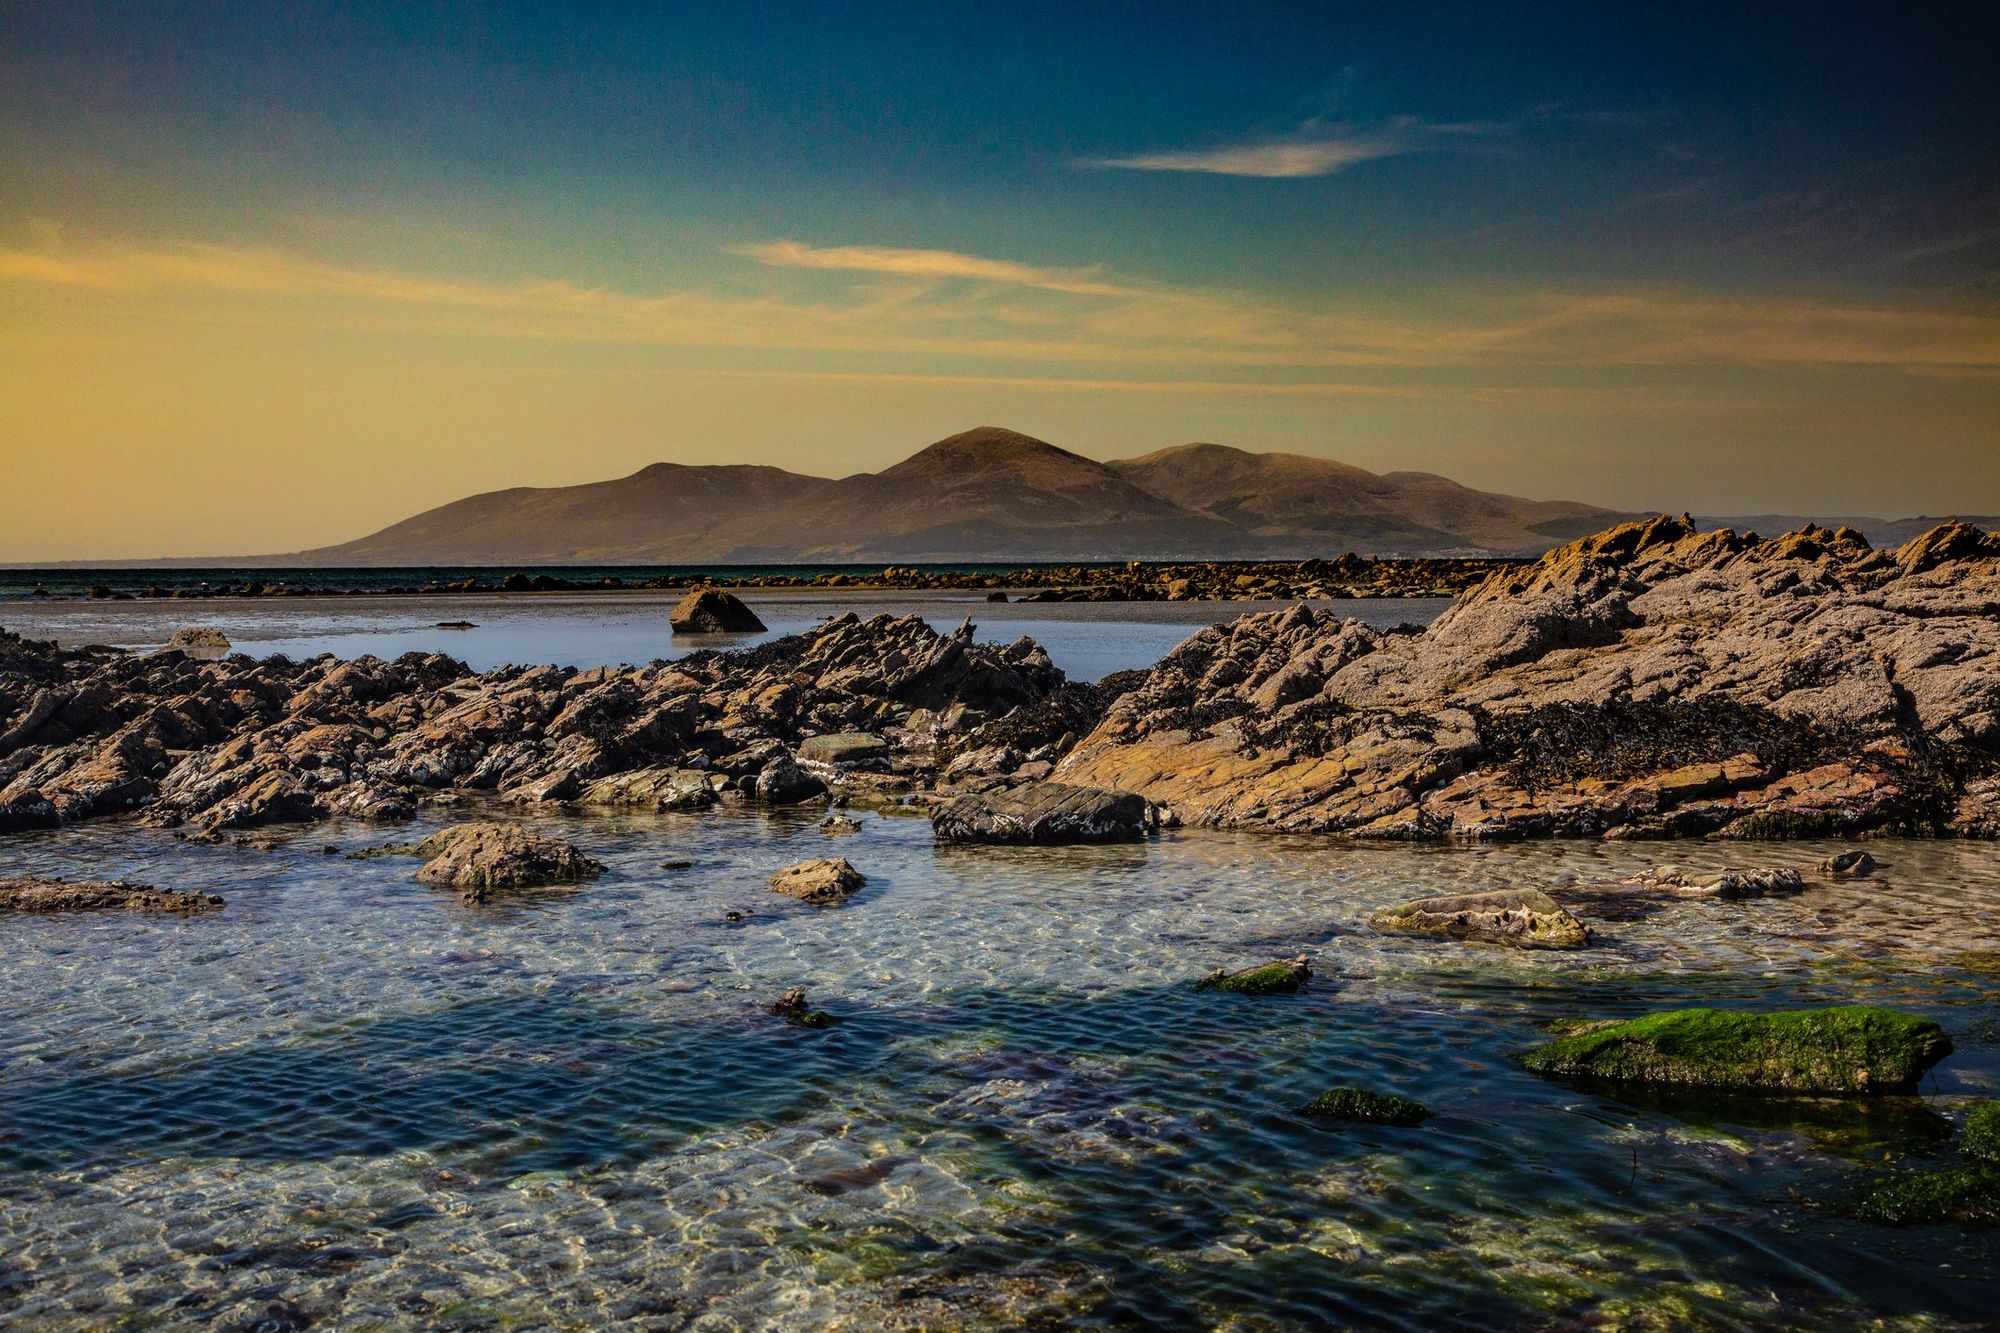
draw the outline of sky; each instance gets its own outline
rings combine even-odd
[[[2000,510],[2000,5],[1022,4],[234,4],[0,0],[0,562],[280,552],[345,540],[472,491],[618,477],[654,461],[766,463],[829,476],[882,468],[942,435],[1003,424],[1099,459],[1199,440],[1443,474],[1480,488],[1636,510],[1890,516]]]

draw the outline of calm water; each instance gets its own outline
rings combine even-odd
[[[446,651],[482,671],[511,663],[550,663],[583,667],[644,663],[701,649],[742,647],[803,630],[839,613],[921,615],[943,632],[972,617],[982,640],[1000,643],[1031,635],[1072,678],[1091,681],[1116,670],[1150,666],[1199,627],[1287,604],[1274,602],[986,603],[981,594],[790,591],[743,594],[771,631],[764,635],[674,637],[666,619],[683,593],[554,594],[102,602],[70,601],[0,603],[0,627],[35,638],[53,638],[66,644],[107,643],[139,650],[157,649],[181,626],[221,627],[241,652],[302,658],[319,654],[396,656],[409,651]],[[1448,599],[1359,599],[1322,604],[1380,627],[1430,623],[1449,603]],[[440,629],[448,621],[473,622],[473,629]]]
[[[1665,903],[1652,913],[1591,909],[1607,943],[1585,954],[1537,955],[1370,935],[1367,912],[1413,893],[1533,884],[1576,903],[1645,864],[1810,864],[1826,848],[1563,844],[1432,850],[1190,831],[1125,848],[937,850],[925,822],[864,816],[861,835],[831,841],[805,817],[720,813],[549,821],[612,867],[597,884],[476,909],[414,883],[412,862],[323,857],[386,839],[360,825],[315,829],[272,852],[196,847],[120,823],[16,836],[0,844],[0,870],[135,877],[227,895],[223,913],[182,921],[115,915],[6,921],[0,963],[15,1001],[0,1011],[0,1311],[19,1323],[502,1327],[1010,1326],[1038,1319],[1110,1326],[1298,1327],[1393,1321],[1420,1327],[1988,1325],[2000,1301],[1991,1234],[1870,1229],[1817,1206],[1887,1152],[1933,1155],[1937,1117],[2000,1085],[2000,969],[2000,896],[1992,846],[1881,845],[1878,878],[1778,901]],[[1824,1110],[1797,1133],[1758,1107],[1636,1107],[1533,1078],[1511,1062],[1547,1019],[1694,1003],[1769,1007],[1860,1000],[1895,1004],[1939,1019],[1959,1047],[1914,1101],[1864,1117]],[[1315,1126],[1295,1110],[1338,1083],[1392,1090],[1428,1102],[1437,1118],[1416,1130]],[[1306,950],[1323,978],[1303,997],[1248,1000],[1191,993],[1200,974]],[[765,890],[772,869],[837,849],[871,877],[847,907],[816,911]],[[762,1008],[791,985],[848,1021],[826,1032],[788,1028]]]

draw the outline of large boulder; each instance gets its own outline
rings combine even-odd
[[[1148,805],[1134,793],[1048,782],[1035,782],[960,795],[933,813],[934,835],[943,842],[1012,844],[1135,841],[1145,837]]]
[[[670,625],[675,633],[763,633],[767,627],[744,602],[732,594],[713,588],[703,588],[688,593],[669,615]]]
[[[123,881],[68,881],[37,877],[0,878],[0,911],[43,913],[106,910],[121,910],[189,914],[222,908],[225,900],[212,894],[161,889]]]
[[[1415,934],[1501,943],[1524,947],[1564,949],[1586,947],[1592,940],[1591,930],[1540,890],[1502,890],[1482,893],[1435,896],[1404,903],[1375,914],[1369,922],[1378,931],[1395,934]]]
[[[789,754],[782,753],[769,760],[755,778],[754,791],[758,800],[770,805],[796,805],[824,796],[827,790],[825,782],[801,767]]]
[[[449,827],[414,844],[408,851],[426,861],[416,874],[419,881],[433,886],[458,888],[466,902],[485,902],[495,891],[573,884],[596,878],[604,870],[602,864],[582,854],[570,843],[510,823],[482,822]]]
[[[774,891],[815,906],[829,906],[842,904],[866,883],[865,877],[844,857],[813,858],[772,875],[768,882]]]
[[[1767,1013],[1698,1009],[1667,1011],[1628,1021],[1585,1025],[1523,1054],[1522,1063],[1539,1074],[1606,1082],[1688,1087],[1746,1092],[1822,1095],[1876,1094],[1914,1091],[1923,1073],[1953,1049],[1937,1023],[1897,1011],[1867,1005]]]

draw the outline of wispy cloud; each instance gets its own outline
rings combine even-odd
[[[1279,179],[1328,176],[1362,162],[1438,149],[1451,140],[1498,132],[1506,127],[1479,123],[1435,123],[1410,116],[1369,127],[1309,122],[1290,135],[1210,148],[1154,152],[1082,161],[1079,165],[1090,168],[1211,174]]]
[[[1880,368],[1922,372],[2000,368],[2000,317],[1933,308],[1897,308],[1768,295],[1731,298],[1679,288],[1590,291],[1516,289],[1415,297],[1392,306],[1337,300],[1315,303],[1121,280],[1095,269],[1052,268],[949,251],[771,241],[732,247],[771,272],[771,289],[746,295],[683,289],[646,292],[583,286],[557,278],[495,283],[336,264],[291,252],[210,245],[0,247],[0,284],[72,291],[76,301],[154,302],[171,312],[424,334],[799,353],[802,371],[819,352],[936,359],[995,376],[1154,384],[1176,379],[1243,385],[1260,376],[1278,392],[1283,382],[1326,372],[1395,372],[1474,367],[1495,383],[1519,372],[1600,367]],[[816,270],[895,280],[805,291],[785,273]]]

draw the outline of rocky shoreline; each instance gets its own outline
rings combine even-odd
[[[1152,670],[1071,684],[1030,639],[995,648],[909,618],[842,616],[810,632],[736,653],[705,652],[639,669],[508,668],[480,675],[442,653],[350,661],[142,656],[0,637],[0,829],[45,826],[122,813],[196,837],[334,817],[407,819],[421,808],[471,803],[700,809],[721,800],[915,805],[938,812],[941,838],[990,841],[1137,836],[1161,820],[1399,839],[1555,836],[1756,838],[1890,833],[1995,837],[2000,827],[2000,538],[1948,524],[1894,552],[1874,552],[1857,533],[1811,530],[1768,541],[1665,519],[1623,526],[1489,576],[1425,632],[1385,632],[1303,605],[1202,630]],[[1086,794],[1034,788],[1052,779]]]

